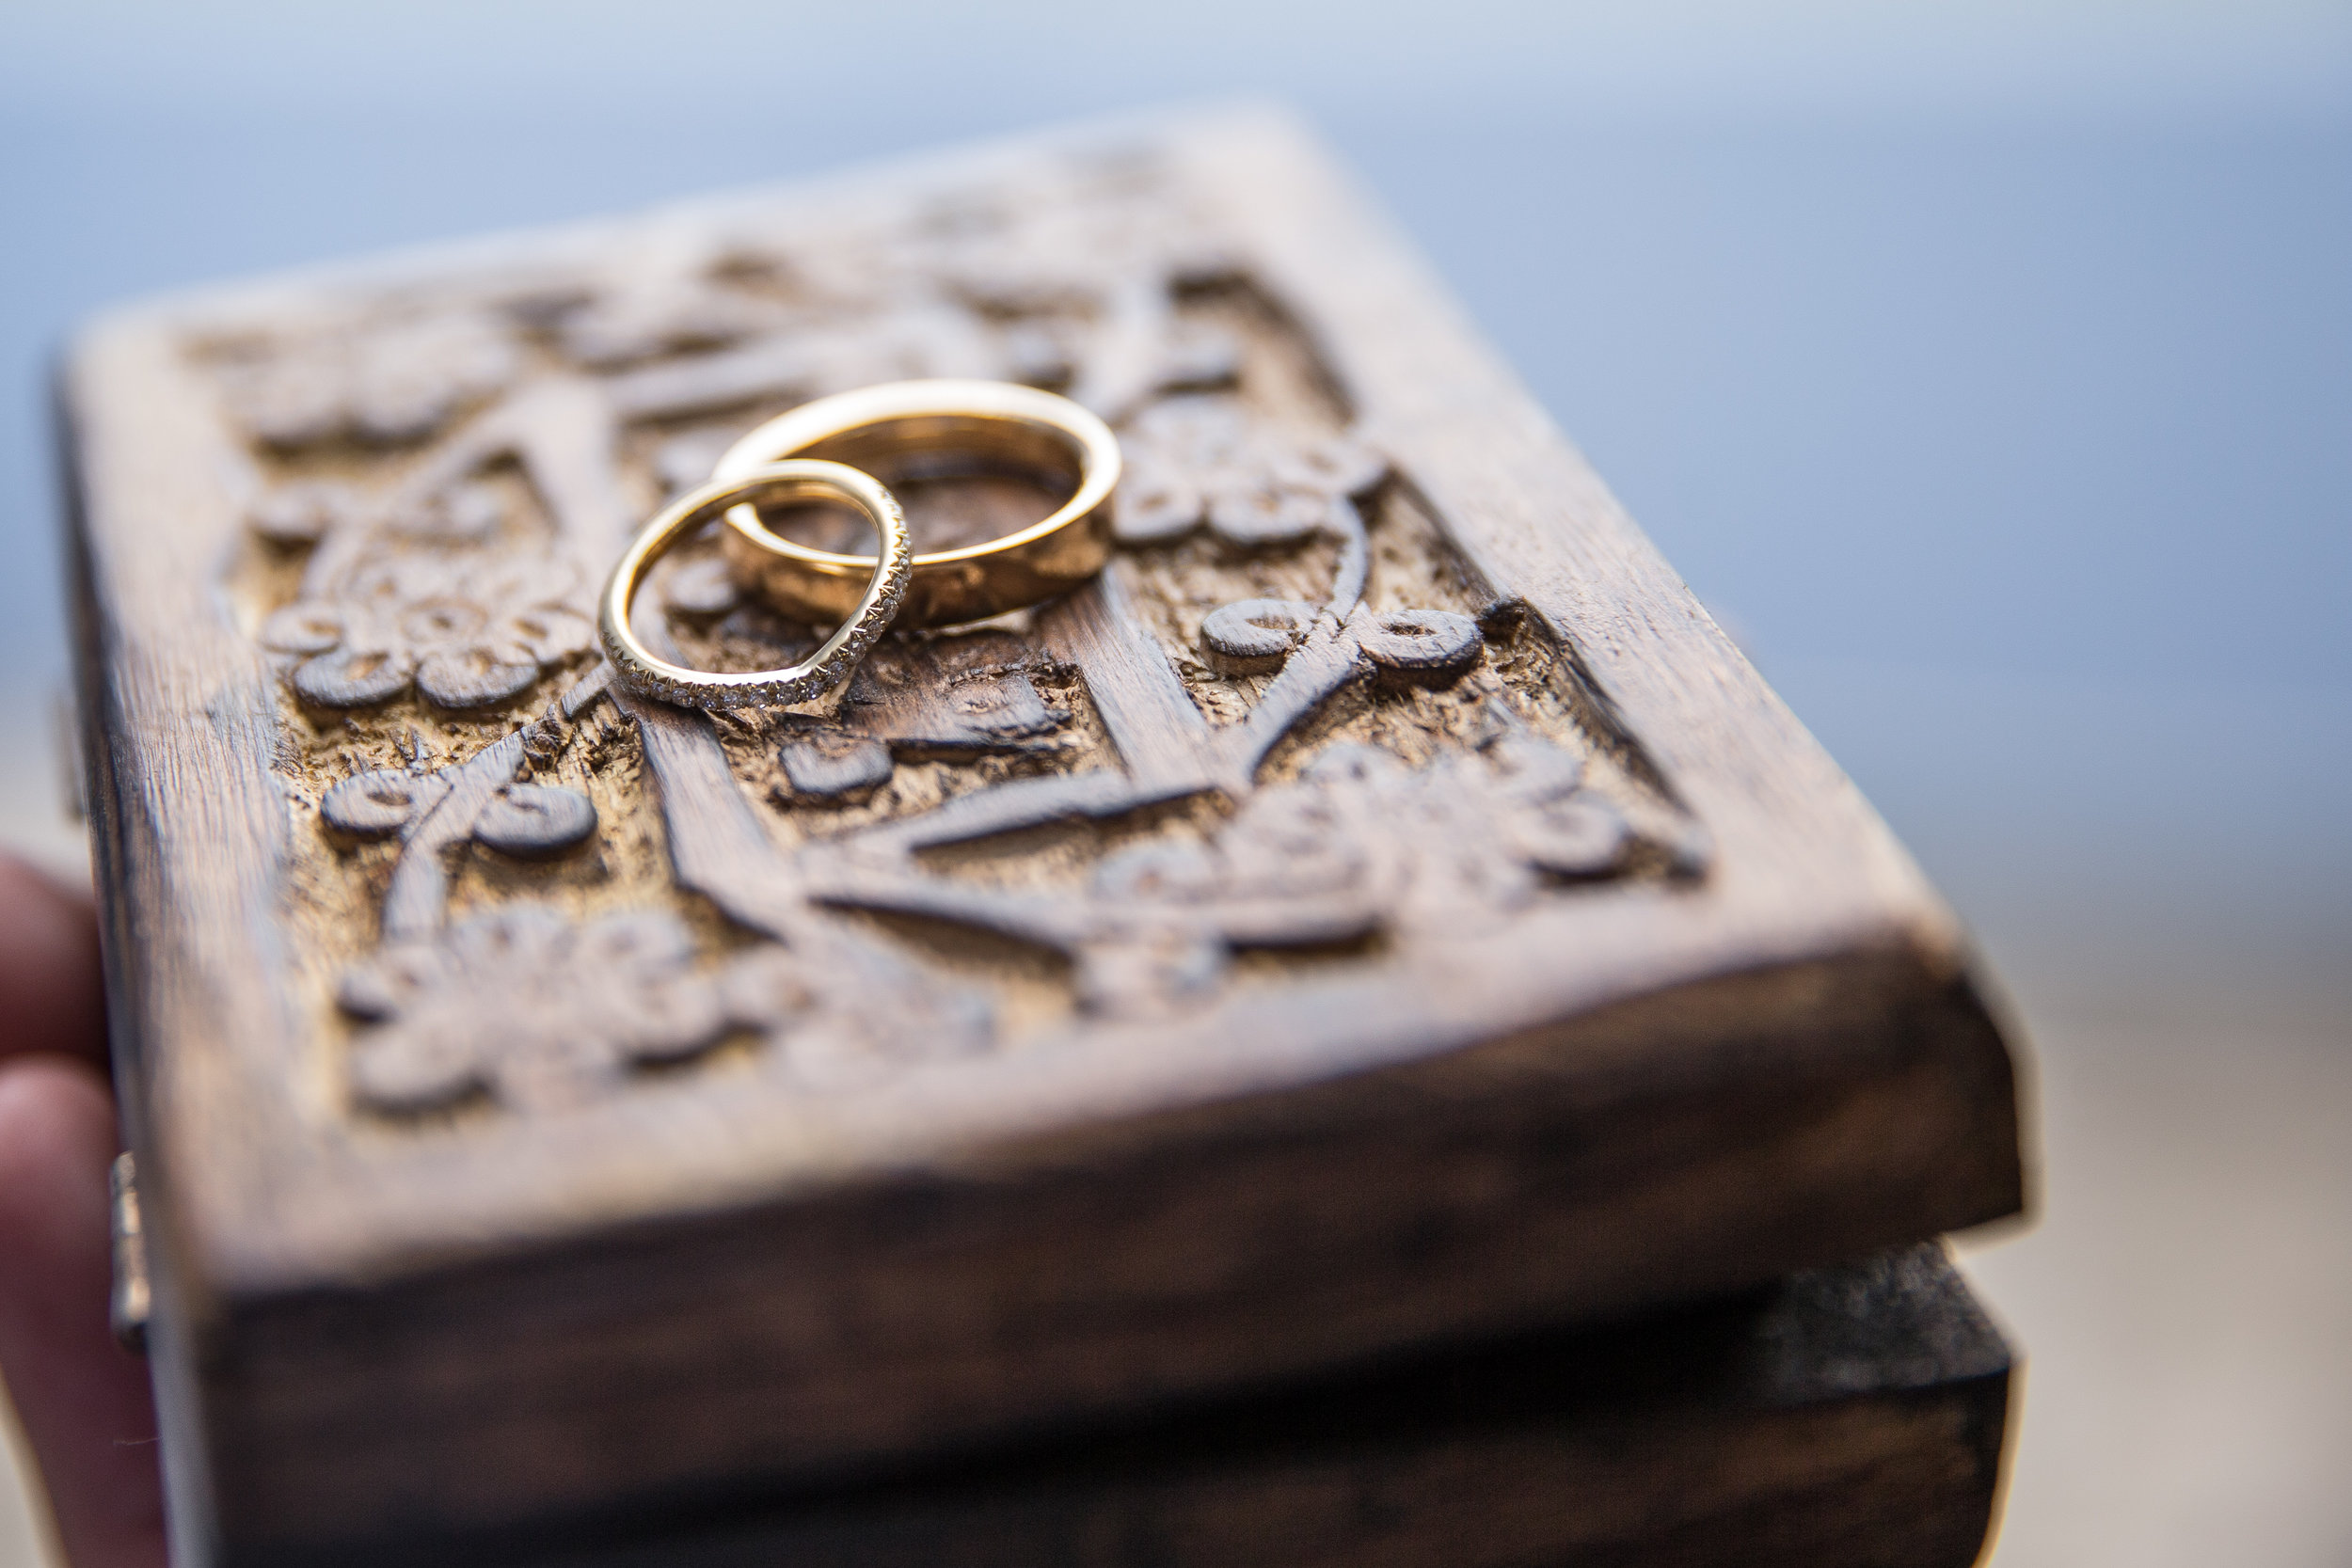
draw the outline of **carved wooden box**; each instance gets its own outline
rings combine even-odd
[[[1028,142],[841,181],[169,299],[108,316],[79,338],[62,384],[76,491],[83,707],[117,1024],[157,1303],[151,1330],[183,1551],[256,1561],[503,1529],[737,1490],[812,1485],[1181,1401],[1333,1373],[1412,1347],[1613,1316],[2011,1213],[2021,1192],[2010,1063],[1951,918],[1859,796],[1751,670],[1401,245],[1287,121],[1243,113]],[[907,375],[995,376],[1062,388],[1115,422],[1127,455],[1116,560],[1093,590],[979,630],[887,641],[836,703],[721,720],[616,697],[592,650],[590,596],[628,531],[750,423],[814,395]],[[808,636],[739,600],[712,547],[657,578],[658,622],[688,656],[745,668]],[[907,483],[918,533],[983,535],[1042,510],[1018,484],[985,478]]]

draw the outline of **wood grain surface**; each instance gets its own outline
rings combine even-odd
[[[1967,1568],[1986,1541],[2003,1470],[2011,1358],[1939,1250],[1931,1244],[1794,1276],[1762,1291],[1597,1329],[1546,1333],[1408,1357],[1356,1376],[1198,1405],[1133,1426],[1080,1433],[815,1494],[703,1497],[485,1539],[353,1546],[342,1561],[489,1561],[601,1568],[752,1564],[1112,1568],[1359,1568],[1367,1563],[1485,1568],[1639,1563],[1749,1568]]]
[[[150,303],[90,325],[64,369],[91,819],[155,1302],[151,1328],[183,1560],[325,1554],[385,1531],[494,1531],[638,1497],[831,1478],[1475,1337],[1623,1314],[2013,1213],[2022,1186],[2011,1061],[1952,919],[1851,785],[1780,705],[1424,273],[1294,124],[1255,111],[1054,135],[841,180]],[[628,530],[755,420],[822,392],[914,374],[993,375],[1060,388],[1114,421],[1128,460],[1113,565],[1086,592],[977,629],[886,640],[845,691],[799,710],[714,719],[617,696],[596,659],[584,607]],[[742,599],[705,541],[654,582],[646,635],[714,668],[781,661],[813,635]],[[1036,501],[1004,481],[905,478],[927,539],[989,532]]]

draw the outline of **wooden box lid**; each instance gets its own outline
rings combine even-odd
[[[463,1531],[736,1482],[814,1481],[1168,1400],[1343,1368],[1405,1346],[1626,1312],[2011,1213],[2021,1201],[2012,1067],[1952,918],[1865,802],[1759,679],[1402,245],[1292,122],[1254,110],[1078,132],[774,191],[172,298],[112,314],[77,340],[61,386],[75,488],[82,701],[118,1041],[151,1254],[154,1353],[183,1552],[328,1551],[401,1521]],[[1121,430],[1120,550],[1096,588],[1004,625],[885,643],[836,705],[716,721],[608,691],[586,622],[594,588],[628,531],[752,421],[820,392],[924,373],[1003,377],[1064,388]],[[668,634],[697,657],[753,658],[800,632],[733,595],[714,555],[663,578]],[[984,481],[909,488],[932,535],[999,527],[1025,498]]]

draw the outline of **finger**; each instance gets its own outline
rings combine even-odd
[[[115,1343],[107,1322],[111,1270],[107,1172],[115,1148],[114,1108],[103,1080],[87,1063],[46,1055],[28,1055],[0,1063],[0,1369],[46,1484],[58,1534],[73,1568],[165,1568],[163,1514],[150,1387],[145,1364]]]
[[[75,1055],[103,1066],[106,1050],[103,992],[95,919],[89,894],[55,879],[9,852],[0,848],[0,1060],[34,1052]]]

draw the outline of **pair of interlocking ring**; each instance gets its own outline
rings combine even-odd
[[[1121,471],[1117,438],[1101,420],[1069,400],[1030,388],[996,382],[929,380],[878,386],[813,402],[756,427],[722,455],[710,482],[676,498],[646,525],[616,563],[600,603],[599,637],[619,682],[630,691],[683,705],[720,708],[803,703],[832,690],[890,626],[936,626],[984,619],[1043,601],[1083,584],[1102,568],[1112,543],[1109,501]],[[787,668],[749,673],[706,673],[665,659],[648,648],[631,624],[631,606],[649,570],[675,546],[720,516],[726,524],[723,547],[733,573],[780,611],[805,623],[838,626],[806,659]],[[1070,495],[1057,510],[1029,528],[968,546],[916,555],[903,511],[886,484],[976,474],[1011,472],[1050,483]],[[845,502],[864,515],[880,537],[875,556],[850,556],[818,550],[780,536],[763,524],[757,508],[819,500]]]

